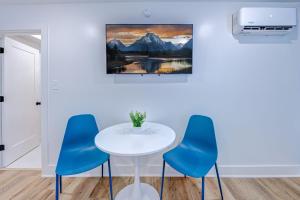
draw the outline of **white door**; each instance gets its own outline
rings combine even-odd
[[[21,157],[40,144],[40,108],[36,104],[39,99],[39,95],[37,83],[39,83],[39,76],[38,76],[40,64],[39,63],[39,51],[21,43],[9,38],[4,38],[4,45],[5,50],[4,54],[3,77],[3,94],[5,99],[3,104],[2,117],[2,142],[5,146],[5,150],[3,152],[3,164],[5,168],[7,166],[17,159]]]

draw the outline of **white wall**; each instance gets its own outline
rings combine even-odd
[[[129,120],[128,113],[132,110],[146,110],[149,120],[164,123],[174,128],[180,139],[185,129],[190,114],[201,114],[211,116],[215,123],[219,149],[219,162],[224,175],[300,175],[300,158],[299,154],[300,128],[299,124],[300,118],[300,46],[299,33],[284,37],[254,38],[238,40],[231,35],[231,15],[241,6],[277,6],[300,7],[300,3],[200,3],[192,2],[190,3],[112,3],[63,5],[0,6],[0,30],[30,29],[32,27],[48,27],[48,65],[49,69],[48,140],[48,166],[44,166],[44,174],[48,173],[47,169],[52,169],[56,162],[68,117],[80,113],[92,113],[96,115],[100,129],[117,123]],[[105,23],[194,23],[194,52],[193,75],[139,76],[118,76],[105,74]],[[148,167],[145,173],[159,175],[161,162],[160,155],[146,161]],[[130,168],[128,160],[113,158],[116,174],[127,172]],[[143,18],[142,10],[148,7],[154,15],[150,18]],[[58,91],[50,87],[59,87]]]

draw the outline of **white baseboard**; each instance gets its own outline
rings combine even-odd
[[[226,165],[218,167],[220,168],[220,173],[222,173],[224,178],[225,177],[250,177],[248,178],[255,177],[300,177],[300,165]]]
[[[300,165],[219,165],[219,172],[221,177],[250,177],[248,178],[255,177],[300,177]],[[134,165],[112,165],[112,176],[134,176]],[[161,176],[162,169],[162,165],[149,165],[141,167],[141,176],[152,176],[157,177]],[[75,177],[98,177],[101,175],[101,171],[100,167],[95,169],[81,174],[75,175]],[[178,177],[183,175],[177,172],[173,169],[167,165],[166,166],[165,176],[171,176]],[[43,174],[43,176],[48,177],[54,176],[55,166],[53,165],[49,165],[49,170],[45,170],[52,173],[47,174]],[[212,170],[208,173],[208,177],[215,177],[215,170],[213,167]],[[105,164],[104,171],[104,175],[107,176],[107,164]]]

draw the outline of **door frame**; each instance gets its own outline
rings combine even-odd
[[[41,72],[40,76],[41,86],[41,103],[42,101],[41,110],[41,145],[42,153],[41,151],[42,167],[42,175],[52,174],[51,170],[49,166],[49,160],[48,151],[49,153],[48,144],[48,112],[49,86],[48,82],[49,70],[49,37],[48,26],[43,26],[45,27],[29,28],[30,29],[19,27],[15,27],[4,30],[2,28],[0,31],[0,36],[10,35],[17,34],[32,34],[36,33],[41,34],[41,51],[40,56],[41,63],[40,61]],[[2,154],[0,151],[0,167],[2,167]],[[0,138],[0,144],[2,141],[2,131],[1,129]],[[1,83],[3,83],[3,76],[2,78]],[[3,68],[3,62],[2,65],[1,71]],[[5,49],[4,52],[5,54]],[[1,121],[2,123],[2,118]],[[3,88],[3,84],[2,85]]]

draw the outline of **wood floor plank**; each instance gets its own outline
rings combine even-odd
[[[300,200],[300,178],[222,178],[222,183],[224,198],[226,200]],[[51,200],[55,199],[55,178],[41,178],[41,171],[31,170],[0,170],[0,200]],[[63,192],[60,196],[61,200],[109,200],[109,180],[107,177],[103,178],[97,178],[93,177],[85,178],[63,177]],[[201,188],[202,186],[201,179],[197,179],[180,177],[174,177],[170,178],[165,178],[165,184],[163,196],[165,200],[197,200],[201,199]],[[205,194],[206,200],[221,200],[220,195],[217,178],[206,178],[205,183]],[[113,177],[113,190],[114,196],[127,185],[133,183],[133,177]],[[141,181],[150,184],[160,191],[161,178],[157,177],[143,177]]]

